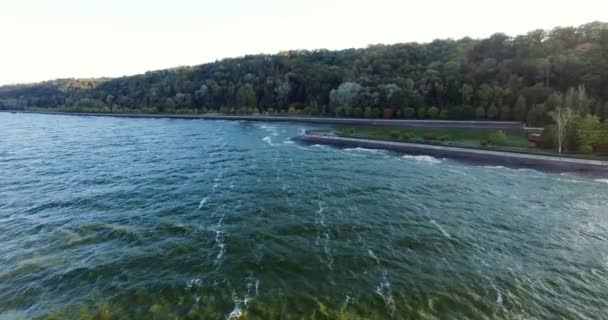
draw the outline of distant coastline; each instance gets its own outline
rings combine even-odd
[[[262,115],[235,115],[213,114],[190,115],[168,114],[147,114],[139,113],[135,114],[115,113],[91,113],[69,112],[51,112],[19,110],[0,110],[0,112],[60,115],[81,116],[121,117],[126,118],[161,118],[194,120],[192,119],[215,120],[253,121],[288,122],[297,122],[327,124],[365,125],[374,126],[401,127],[447,128],[468,128],[491,129],[524,129],[524,123],[513,121],[481,121],[459,120],[408,120],[406,119],[394,120],[374,118],[374,119],[303,116],[284,116]]]

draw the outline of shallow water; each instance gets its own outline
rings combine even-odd
[[[0,319],[43,317],[74,318],[96,313],[118,318],[165,318],[331,319],[490,318],[494,319],[563,318],[594,319],[605,317],[608,304],[608,186],[606,180],[494,167],[473,166],[431,157],[401,155],[359,148],[342,150],[318,145],[306,146],[291,142],[288,138],[311,125],[295,124],[156,119],[133,119],[0,113]]]

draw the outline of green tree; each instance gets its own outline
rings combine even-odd
[[[488,108],[487,113],[487,118],[493,120],[497,119],[499,115],[499,109],[494,105],[492,105]]]
[[[486,113],[485,109],[481,106],[480,106],[476,108],[475,113],[475,117],[478,119],[485,119],[486,115]]]
[[[416,110],[415,109],[410,107],[407,107],[403,109],[403,114],[402,114],[404,118],[414,118],[416,114]]]
[[[520,95],[517,100],[515,105],[513,109],[513,117],[516,121],[520,121],[521,122],[526,121],[527,113],[527,106],[525,98],[521,95]]]
[[[500,119],[504,121],[507,121],[512,119],[512,115],[511,108],[507,105],[503,105],[500,110]]]
[[[470,105],[472,101],[471,100],[474,92],[473,87],[467,84],[463,84],[461,90],[461,96],[462,104],[465,105]]]
[[[587,114],[586,116],[581,117],[577,120],[576,127],[576,136],[577,144],[579,152],[588,154],[593,152],[593,148],[599,144],[602,132],[601,131],[601,125],[598,117],[594,115]]]
[[[437,119],[439,116],[440,111],[438,107],[432,106],[427,111],[427,115],[432,119]]]
[[[252,85],[250,84],[246,84],[242,86],[241,86],[237,92],[237,93],[236,99],[238,106],[252,108],[256,108],[257,106],[257,99],[255,91]]]
[[[428,113],[426,108],[424,106],[420,106],[417,110],[417,117],[420,119],[422,119],[426,117]]]

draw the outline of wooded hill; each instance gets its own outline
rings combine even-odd
[[[549,112],[568,98],[572,108],[580,114],[593,113],[601,119],[608,118],[608,23],[594,22],[577,27],[561,27],[550,30],[537,30],[513,37],[498,32],[487,39],[436,40],[426,44],[412,43],[389,45],[372,45],[363,49],[299,51],[287,51],[272,55],[254,55],[227,59],[202,65],[147,72],[140,75],[109,79],[64,79],[32,84],[0,86],[0,109],[44,109],[67,111],[150,113],[199,113],[214,112],[246,114],[251,113],[296,114],[359,117],[469,119],[494,119],[527,121],[530,125],[543,125],[550,122]]]

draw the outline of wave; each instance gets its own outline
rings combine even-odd
[[[386,273],[387,272],[384,272],[382,280],[376,288],[376,293],[380,295],[383,299],[387,308],[393,313],[396,311],[396,305],[394,299],[392,295],[391,284],[387,278]]]
[[[404,159],[413,160],[421,162],[425,162],[433,164],[436,164],[441,163],[441,160],[433,157],[432,156],[420,155],[416,156],[410,155],[405,155],[400,158]]]
[[[506,167],[502,166],[497,166],[483,165],[485,166],[480,166],[481,168],[492,169],[507,169]]]
[[[347,148],[343,149],[346,151],[365,152],[373,154],[377,154],[386,153],[386,150],[372,149],[357,147],[355,148]]]
[[[380,260],[379,259],[371,249],[368,249],[368,255],[375,260],[377,264],[380,264]]]
[[[275,146],[275,145],[272,141],[271,136],[267,136],[262,139],[262,140],[271,146]]]
[[[434,220],[430,220],[430,222],[438,228],[443,235],[447,238],[451,238],[450,234],[447,233],[443,227]]]
[[[596,179],[593,181],[603,183],[608,183],[608,179]]]
[[[207,201],[208,197],[206,197],[202,199],[199,204],[198,209],[202,209],[202,208],[205,204]]]

